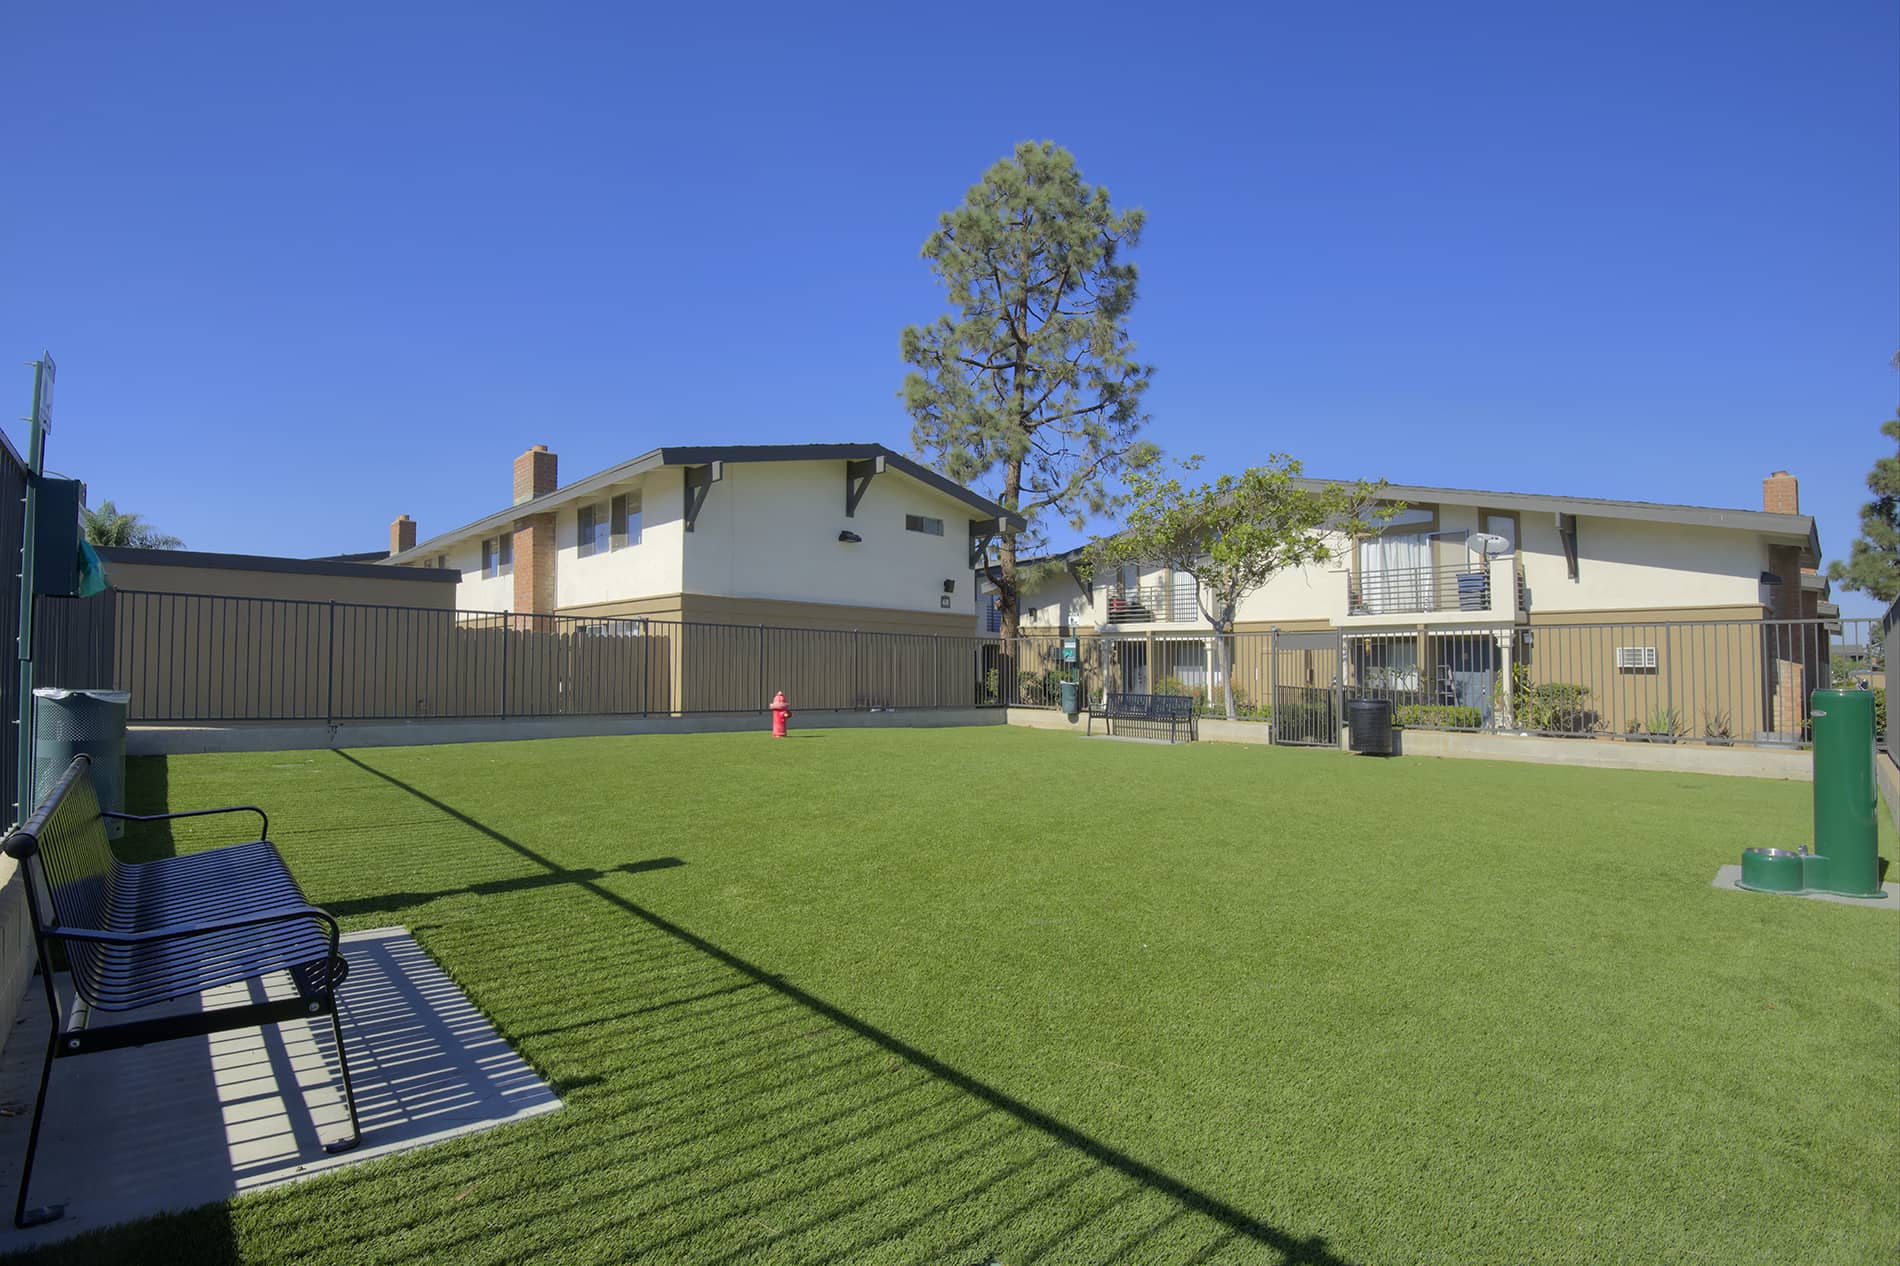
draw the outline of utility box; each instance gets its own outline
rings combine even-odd
[[[80,690],[42,687],[34,691],[34,782],[31,808],[36,808],[78,754],[91,756],[91,772],[101,811],[124,812],[126,723],[130,692],[106,689]],[[107,818],[105,825],[108,838],[119,838],[123,833],[123,822]]]
[[[37,488],[34,563],[34,590],[37,595],[74,596],[79,592],[80,484],[78,480],[40,477]]]

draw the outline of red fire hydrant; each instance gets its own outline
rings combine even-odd
[[[784,738],[787,734],[788,722],[791,712],[783,690],[777,692],[770,706],[772,717],[772,736]]]

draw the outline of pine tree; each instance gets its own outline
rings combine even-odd
[[[1140,403],[1154,370],[1138,361],[1125,321],[1136,296],[1137,271],[1122,255],[1137,242],[1145,219],[1140,209],[1116,213],[1106,190],[1083,182],[1072,155],[1052,143],[1024,143],[988,170],[956,209],[943,214],[922,250],[956,310],[930,325],[908,327],[901,335],[902,356],[912,367],[901,394],[913,419],[913,446],[952,479],[968,484],[993,481],[995,501],[1027,520],[1026,534],[1007,526],[998,534],[999,610],[1004,638],[1016,636],[1019,618],[1019,547],[1044,542],[1040,524],[1056,516],[1080,531],[1089,519],[1121,506],[1120,476],[1151,461],[1156,450],[1138,437],[1146,418]]]
[[[1828,577],[1845,589],[1864,592],[1885,604],[1900,596],[1900,452],[1877,459],[1866,480],[1874,499],[1861,506],[1860,535],[1852,544],[1849,559],[1830,563]],[[1900,446],[1900,413],[1880,426],[1882,434]]]

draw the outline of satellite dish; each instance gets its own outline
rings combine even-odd
[[[1512,542],[1507,538],[1499,535],[1479,532],[1469,534],[1466,541],[1467,548],[1486,558],[1501,556],[1512,552]]]

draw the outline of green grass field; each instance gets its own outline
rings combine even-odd
[[[1807,785],[1205,744],[1167,748],[1012,729],[677,736],[135,761],[135,808],[260,801],[310,895],[357,927],[405,924],[568,1101],[563,1111],[508,1128],[65,1246],[41,1260],[316,1263],[849,1262],[1760,1263],[1890,1262],[1900,1237],[1900,915],[1711,889],[1712,874],[1748,845],[1807,841]]]

